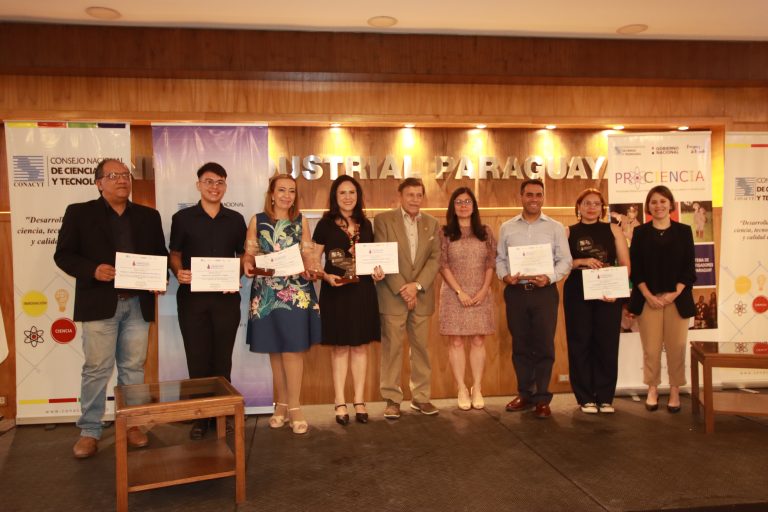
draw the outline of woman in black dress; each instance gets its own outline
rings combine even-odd
[[[602,193],[592,187],[583,191],[577,198],[575,209],[579,222],[568,228],[569,247],[573,258],[573,269],[564,286],[564,309],[566,324],[571,385],[582,412],[589,414],[615,412],[612,405],[617,381],[619,341],[621,326],[622,304],[614,299],[584,300],[582,273],[583,269],[597,269],[611,265],[629,266],[629,254],[627,240],[618,225],[599,221],[605,216],[606,204]]]
[[[351,282],[343,278],[346,269],[351,268],[350,274],[354,273],[354,252],[356,243],[373,243],[373,227],[363,212],[363,193],[359,183],[350,176],[342,175],[333,182],[330,192],[329,209],[315,227],[313,239],[317,246],[316,251],[325,253],[326,260],[319,302],[322,321],[322,344],[332,346],[332,369],[335,399],[336,421],[344,426],[350,421],[344,393],[347,371],[351,368],[354,392],[353,402],[357,421],[363,423],[369,421],[364,400],[364,391],[368,354],[368,343],[380,340],[380,325],[377,299],[374,282],[384,278],[384,274],[378,266],[374,275],[359,276],[359,281]]]

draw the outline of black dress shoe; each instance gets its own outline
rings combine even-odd
[[[336,414],[335,417],[337,423],[343,426],[347,425],[349,422],[349,418],[350,420],[349,414],[344,414],[342,415]],[[346,404],[341,404],[339,405],[335,405],[335,410],[337,410],[341,407],[346,407]]]
[[[658,403],[652,404],[645,402],[645,406],[646,410],[652,412],[657,410],[658,408]]]
[[[667,405],[667,412],[672,414],[679,413],[681,409],[681,406],[675,406]]]
[[[209,422],[209,418],[195,420],[192,428],[190,432],[190,439],[195,440],[200,440],[204,437],[208,430]]]
[[[356,412],[355,415],[356,421],[360,423],[368,423],[369,416],[367,412],[363,413]],[[359,406],[363,406],[363,407],[367,404],[363,403],[355,403],[353,404],[355,407]]]

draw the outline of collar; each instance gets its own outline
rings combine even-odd
[[[108,202],[104,199],[102,195],[100,195],[98,200],[101,201],[102,205],[105,210],[106,213],[108,214],[112,213],[117,214],[117,213]],[[126,208],[125,210],[126,212],[133,207],[133,204],[129,199],[126,204]]]
[[[530,223],[524,219],[522,213],[515,216],[509,220],[516,222],[523,222],[527,224],[535,224],[541,221],[547,222],[551,222],[554,220],[542,212],[539,217],[534,221]]]
[[[411,216],[400,206],[399,208],[401,215],[404,219],[404,221],[411,221]],[[412,222],[417,222],[421,220],[421,212],[419,212],[413,220]]]

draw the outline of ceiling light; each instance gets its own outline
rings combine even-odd
[[[336,123],[331,123],[330,127],[331,126],[333,128],[337,128],[341,127],[341,123],[335,122]]]
[[[107,7],[93,6],[85,9],[86,14],[96,19],[103,20],[113,20],[118,19],[122,17],[121,13],[116,10]]]
[[[617,131],[622,130],[624,129],[624,125],[615,125],[611,127],[613,128],[612,129]]]
[[[678,125],[677,130],[682,131],[686,131],[690,128],[687,126],[679,126]]]
[[[648,25],[642,24],[630,24],[618,28],[616,31],[618,34],[625,35],[631,35],[638,34],[644,32],[648,30]]]
[[[412,123],[408,123],[403,126],[406,128],[414,128],[415,126],[416,125]]]
[[[389,16],[375,16],[367,19],[367,24],[372,27],[379,28],[386,28],[391,27],[397,24],[399,22],[396,18]]]
[[[478,129],[484,129],[488,126],[485,124],[477,124],[476,127]]]
[[[548,130],[552,130],[556,129],[557,126],[553,124],[549,124],[544,127]]]

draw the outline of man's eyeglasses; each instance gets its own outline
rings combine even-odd
[[[472,205],[473,203],[474,202],[470,199],[465,199],[463,200],[457,199],[453,201],[456,206],[466,205],[464,206]]]
[[[129,181],[132,179],[132,175],[129,173],[119,173],[111,172],[103,175],[102,178],[106,179],[110,181],[116,181],[121,180]]]
[[[213,187],[215,186],[220,187],[224,187],[227,185],[226,181],[222,179],[218,180],[208,179],[203,179],[205,180],[200,180],[200,184],[201,183],[207,187]]]

